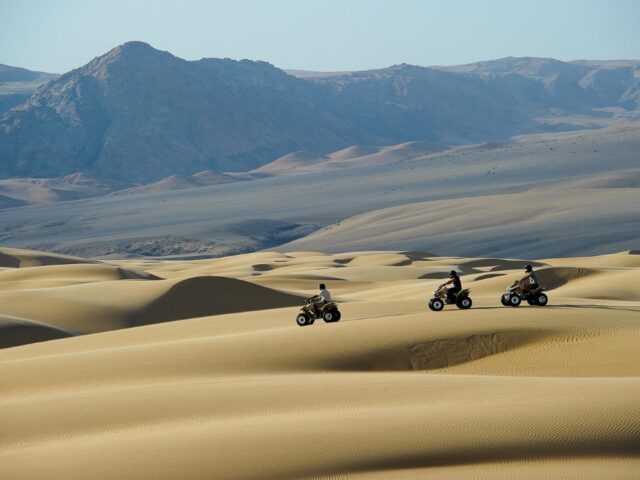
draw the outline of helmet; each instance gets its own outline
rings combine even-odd
[[[528,264],[526,265],[525,266],[525,271],[527,272],[531,272],[533,270],[532,265]]]
[[[322,282],[319,286],[320,291],[321,290],[326,288],[325,284],[323,283]]]
[[[449,275],[450,277],[457,276],[457,272],[455,270],[451,270],[449,273]]]

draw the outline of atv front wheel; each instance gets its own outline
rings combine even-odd
[[[428,303],[428,307],[433,311],[440,311],[444,308],[444,304],[442,300],[438,299],[430,299]]]
[[[313,323],[308,315],[304,313],[300,313],[297,317],[296,319],[296,323],[300,326],[305,326]]]
[[[467,297],[462,297],[464,298],[459,298],[456,303],[456,306],[460,309],[467,309],[471,308],[472,304],[472,302],[471,298]]]
[[[508,300],[510,306],[512,307],[516,307],[520,306],[521,302],[521,298],[517,295],[511,295]]]
[[[508,296],[506,295],[502,295],[500,299],[503,306],[509,306]]]

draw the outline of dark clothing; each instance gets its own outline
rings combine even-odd
[[[460,292],[460,289],[451,288],[447,290],[447,301],[450,303],[454,303],[456,299],[455,293],[456,294]]]
[[[528,272],[528,274],[523,283],[523,289],[526,293],[527,292],[535,290],[539,288],[539,284],[537,276],[535,272],[531,271],[532,272]]]
[[[452,283],[452,287],[448,288],[447,291],[447,299],[449,303],[453,303],[455,300],[455,294],[459,293],[462,289],[462,284],[460,278],[456,276],[452,278],[453,282]]]

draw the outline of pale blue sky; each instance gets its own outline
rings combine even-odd
[[[79,66],[125,41],[142,40],[183,58],[222,57],[266,60],[279,67],[329,71],[377,68],[405,62],[420,65],[450,65],[509,56],[546,56],[563,60],[584,59],[640,58],[640,0],[269,0],[175,0],[0,0],[0,63],[59,73]]]

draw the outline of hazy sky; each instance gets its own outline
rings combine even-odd
[[[640,0],[290,0],[174,0],[0,0],[0,63],[51,72],[63,72],[79,66],[125,41],[140,40],[184,58],[223,57],[267,60],[278,67],[328,71],[377,68],[405,62],[420,65],[449,65],[509,56],[545,56],[564,60],[584,59],[640,58]]]

